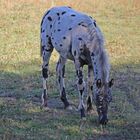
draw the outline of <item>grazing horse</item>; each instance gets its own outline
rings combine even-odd
[[[50,57],[54,47],[60,56],[56,68],[60,92],[60,98],[64,104],[65,108],[70,108],[70,105],[66,95],[65,88],[64,78],[65,70],[65,66],[67,59],[74,61],[77,76],[78,80],[77,81],[77,85],[79,93],[79,109],[81,113],[81,118],[85,118],[85,107],[83,99],[85,90],[85,83],[83,77],[83,66],[88,64],[88,79],[87,86],[88,84],[87,107],[87,111],[92,110],[92,101],[94,100],[96,105],[100,124],[106,124],[108,120],[107,115],[108,105],[112,98],[111,93],[111,88],[113,84],[113,79],[109,81],[109,74],[110,68],[108,58],[106,52],[104,48],[104,41],[102,33],[97,25],[95,20],[85,14],[76,11],[69,7],[54,7],[47,11],[44,15],[41,22],[41,55],[43,59],[42,71],[43,79],[43,88],[44,90],[42,96],[42,105],[47,108],[47,83],[49,64]],[[94,79],[93,77],[94,74]]]

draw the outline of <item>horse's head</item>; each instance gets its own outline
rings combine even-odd
[[[95,100],[96,104],[97,110],[99,117],[99,123],[102,124],[107,124],[108,120],[107,115],[108,110],[108,106],[112,99],[111,88],[113,84],[113,81],[115,80],[111,79],[112,80],[107,83],[102,83],[101,79],[98,79],[96,83],[97,90],[96,91],[96,102]]]

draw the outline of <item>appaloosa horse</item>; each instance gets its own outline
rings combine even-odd
[[[83,77],[83,66],[88,64],[88,90],[87,105],[87,109],[89,112],[92,108],[92,101],[94,100],[96,105],[100,124],[106,124],[108,120],[107,116],[108,104],[112,99],[111,92],[111,88],[113,84],[113,79],[109,80],[109,74],[110,68],[108,58],[106,52],[104,48],[104,39],[102,33],[97,25],[95,20],[85,14],[76,11],[69,7],[54,7],[47,11],[44,15],[42,19],[41,26],[41,55],[43,59],[42,71],[43,79],[43,87],[44,91],[42,95],[42,105],[47,108],[47,83],[49,62],[51,54],[54,47],[60,56],[57,64],[56,69],[60,91],[60,95],[61,99],[64,104],[65,108],[69,108],[70,106],[69,102],[68,102],[65,90],[64,76],[65,72],[65,66],[67,59],[73,60],[74,61],[77,77],[78,78],[77,85],[79,92],[79,98],[80,100],[79,105],[79,109],[81,113],[81,118],[85,117],[85,106],[83,100],[84,93],[85,89],[85,83]],[[93,77],[94,74],[94,79]]]

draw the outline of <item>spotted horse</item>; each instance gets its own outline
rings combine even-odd
[[[43,61],[42,69],[43,83],[42,106],[47,107],[48,92],[47,89],[47,82],[49,66],[49,62],[51,54],[54,47],[60,56],[56,68],[56,70],[60,92],[60,97],[63,103],[65,108],[70,108],[70,104],[67,97],[65,90],[64,76],[65,72],[65,66],[67,59],[74,61],[76,71],[77,79],[77,85],[79,93],[79,106],[78,108],[81,114],[81,118],[85,118],[85,109],[84,100],[85,84],[83,76],[83,66],[88,65],[87,96],[87,112],[93,109],[92,101],[95,101],[96,106],[99,118],[99,124],[106,124],[108,120],[107,114],[108,112],[108,106],[112,99],[111,90],[113,83],[113,79],[109,80],[109,76],[110,66],[107,54],[104,47],[104,38],[101,31],[96,23],[96,21],[84,13],[78,12],[69,7],[64,6],[62,7],[54,7],[47,11],[44,15],[41,22],[41,54]]]

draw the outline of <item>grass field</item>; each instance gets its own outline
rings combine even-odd
[[[69,0],[54,0],[54,3],[50,0],[23,0],[0,0],[0,140],[140,140],[140,4],[139,0],[94,0],[79,0],[75,1]],[[55,66],[58,56],[56,52],[54,52],[50,62],[49,95],[49,104],[50,110],[47,111],[40,108],[42,88],[41,73],[40,42],[39,35],[41,18],[44,12],[53,5],[68,5],[75,9],[82,11],[94,17],[101,28],[106,39],[106,47],[110,57],[111,69],[111,75],[115,80],[115,84],[113,90],[113,100],[109,109],[109,123],[105,128],[101,128],[98,123],[96,109],[94,109],[93,114],[87,115],[87,119],[85,122],[81,122],[79,113],[75,109],[78,105],[78,94],[75,83],[75,72],[74,67],[71,61],[68,61],[68,65],[66,65],[66,89],[69,99],[73,106],[73,111],[68,111],[63,109],[63,105],[59,98],[58,88],[56,84]],[[85,66],[85,74],[87,72]]]

